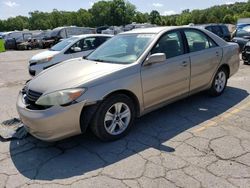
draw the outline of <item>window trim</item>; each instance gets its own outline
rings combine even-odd
[[[189,47],[187,38],[185,32],[186,31],[193,31],[198,33],[202,33],[207,39],[208,41],[211,40],[216,46],[217,47],[219,46],[215,41],[204,32],[198,29],[194,28],[186,28],[182,30],[184,36],[186,40],[185,39],[188,51],[188,53],[193,53],[200,52],[206,50],[208,49],[206,49],[202,50],[193,52],[191,52]],[[211,49],[210,47],[209,49]]]
[[[162,38],[163,37],[168,34],[174,33],[174,32],[178,33],[179,31],[181,42],[182,40],[183,50],[183,54],[176,56],[168,58],[166,56],[166,59],[169,59],[181,56],[187,54],[188,52],[187,50],[185,41],[183,37],[182,29],[174,29],[170,31],[167,31],[161,35],[150,50],[148,55],[150,54],[152,55],[151,51],[152,53],[152,51],[157,45]]]

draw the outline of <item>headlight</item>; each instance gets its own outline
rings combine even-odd
[[[70,89],[58,91],[47,94],[40,97],[36,102],[37,105],[47,106],[64,105],[68,104],[74,101],[82,95],[86,90],[87,89],[81,88],[77,88],[75,89]]]
[[[37,61],[38,65],[40,63],[45,63],[51,61],[53,58],[53,56],[48,57],[43,59],[41,59]]]

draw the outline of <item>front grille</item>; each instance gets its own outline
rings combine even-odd
[[[33,103],[35,103],[39,98],[39,97],[43,94],[32,90],[28,90],[26,93],[26,95],[28,102]]]

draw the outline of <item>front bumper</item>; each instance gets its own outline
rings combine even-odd
[[[21,120],[24,124],[25,129],[32,135],[37,138],[41,140],[48,141],[55,141],[59,140],[76,135],[81,134],[80,121],[81,111],[85,104],[85,101],[65,107],[59,106],[54,106],[50,108],[43,110],[32,110],[27,108],[27,104],[25,104],[22,93],[20,92],[18,97],[17,104],[17,110]]]
[[[250,51],[243,51],[242,54],[242,60],[247,63],[250,63]]]

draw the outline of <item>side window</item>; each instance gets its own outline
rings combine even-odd
[[[220,27],[218,26],[213,26],[212,29],[214,34],[215,34],[221,37],[223,36],[223,33]]]
[[[229,35],[230,35],[230,33],[228,27],[223,25],[221,28],[224,34]]]
[[[94,49],[98,47],[99,46],[99,42],[98,38],[92,37],[88,38],[87,38],[80,40],[73,45],[72,47],[77,47],[81,48],[82,51],[85,51]]]
[[[181,35],[179,31],[175,31],[173,32],[167,33],[162,36],[157,43],[153,49],[152,48],[151,54],[160,53],[165,53],[167,58],[170,58],[178,56],[184,54],[184,49]]]
[[[63,38],[67,38],[66,31],[66,29],[62,29],[60,32],[60,37]]]
[[[212,27],[210,26],[208,26],[204,29],[206,29],[211,32],[212,32]]]
[[[84,40],[83,47],[84,50],[90,50],[95,49],[99,46],[99,42],[98,38],[94,37],[90,37],[92,38],[87,38]]]
[[[111,38],[107,37],[99,37],[100,45],[104,43],[105,42]]]
[[[186,36],[190,52],[194,52],[201,51],[207,49],[212,48],[217,46],[218,45],[203,33],[195,30],[186,30],[188,31],[184,31],[184,32]]]

